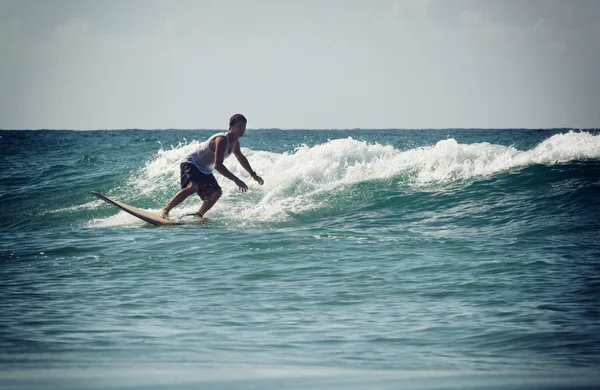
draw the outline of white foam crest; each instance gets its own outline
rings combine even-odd
[[[253,221],[269,222],[287,220],[290,214],[299,214],[322,206],[317,195],[342,191],[349,185],[371,180],[392,179],[401,175],[403,184],[410,186],[421,186],[493,175],[504,171],[536,164],[548,164],[563,163],[574,160],[600,158],[600,136],[584,132],[571,132],[549,137],[531,150],[521,151],[513,147],[486,143],[460,144],[453,138],[440,141],[433,146],[423,147],[402,151],[389,146],[346,138],[333,140],[311,147],[304,145],[291,152],[277,153],[241,148],[252,166],[265,181],[264,186],[259,186],[232,157],[224,162],[226,167],[249,185],[249,193],[241,194],[232,182],[216,174],[224,193],[221,199],[210,212],[209,218],[225,219],[234,223]],[[166,151],[162,151],[144,167],[142,173],[135,181],[135,187],[149,192],[171,188],[168,192],[178,187],[179,173],[178,160],[197,146],[195,142]],[[172,216],[193,212],[199,207],[200,199],[191,196],[187,201],[172,212]]]
[[[570,131],[569,133],[557,134],[542,142],[529,152],[525,152],[525,161],[519,162],[527,165],[532,163],[543,164],[551,164],[564,163],[576,160],[600,159],[600,135],[594,135],[587,132],[578,132]]]
[[[538,164],[544,164],[548,165],[583,159],[595,159],[600,158],[600,136],[584,132],[578,133],[571,131],[564,134],[557,134],[543,141],[533,149],[525,151],[520,151],[515,148],[487,143],[459,144],[453,139],[439,141],[434,147],[420,148],[405,152],[396,158],[395,166],[400,169],[404,164],[410,170],[416,173],[413,183],[417,185],[426,185],[432,183],[469,179],[474,177],[487,176],[517,168]]]
[[[160,149],[154,158],[147,162],[145,166],[140,173],[130,180],[130,184],[134,186],[136,192],[143,195],[166,190],[179,181],[179,165],[178,163],[181,158],[195,150],[199,146],[199,141],[194,141],[184,144],[180,144],[176,147],[173,147],[169,150]]]
[[[417,148],[406,151],[397,150],[392,147],[358,141],[351,138],[335,140],[311,147],[303,146],[290,153],[276,154],[265,152],[246,151],[253,166],[265,178],[265,186],[254,189],[261,192],[260,198],[254,204],[244,201],[244,196],[224,196],[227,201],[220,204],[231,209],[227,214],[230,218],[262,220],[284,220],[288,213],[300,213],[320,206],[314,197],[318,194],[343,190],[345,186],[364,181],[391,178],[404,174],[405,185],[420,186],[488,176],[503,172],[536,164],[556,164],[575,160],[600,158],[600,136],[584,132],[571,132],[554,135],[530,150],[521,151],[513,147],[486,143],[460,144],[454,139],[441,140],[434,146]],[[243,170],[236,164],[231,169],[238,177],[244,174]]]
[[[305,145],[298,148],[293,152],[279,154],[261,151],[243,150],[253,167],[266,180],[263,186],[254,185],[252,179],[247,180],[251,191],[260,192],[260,198],[235,193],[235,187],[222,185],[225,194],[213,211],[224,211],[224,207],[229,208],[228,217],[238,220],[280,221],[288,218],[289,213],[297,214],[321,206],[314,198],[319,194],[343,190],[344,186],[367,180],[390,176],[392,172],[387,163],[399,152],[391,146],[372,144],[348,138],[333,140],[311,147]],[[239,177],[248,176],[238,164],[231,164],[230,170]],[[221,205],[221,210],[216,208]]]
[[[512,167],[513,160],[520,152],[514,148],[486,143],[464,144],[458,144],[456,140],[452,138],[438,142],[435,146],[415,149],[403,153],[397,157],[394,166],[415,173],[412,184],[417,185],[426,185],[431,183],[444,182],[466,179],[478,176],[486,176]]]

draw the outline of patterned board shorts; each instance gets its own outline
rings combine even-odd
[[[180,164],[180,176],[181,188],[185,188],[191,182],[198,186],[197,195],[203,200],[215,192],[221,189],[213,174],[205,174],[199,171],[197,167],[190,163],[184,162]]]

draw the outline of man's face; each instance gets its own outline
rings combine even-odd
[[[240,138],[245,134],[246,128],[246,123],[243,121],[238,121],[233,125],[232,129],[238,138]]]

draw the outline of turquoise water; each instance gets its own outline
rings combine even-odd
[[[91,196],[92,190],[141,208],[158,211],[178,189],[178,160],[215,131],[0,131],[0,388],[142,388],[477,388],[495,386],[594,388],[599,387],[600,345],[600,137],[597,131],[448,129],[444,130],[249,130],[241,140],[242,150],[266,183],[259,187],[231,157],[225,164],[249,185],[248,193],[240,193],[231,181],[216,175],[225,194],[207,216],[210,221],[156,228]],[[176,219],[199,208],[199,199],[192,196],[170,214]]]

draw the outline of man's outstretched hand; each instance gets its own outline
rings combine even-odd
[[[254,175],[252,176],[255,181],[256,181],[261,185],[265,184],[264,183],[263,179],[259,176],[258,175]]]
[[[235,180],[235,183],[239,188],[242,192],[246,192],[248,189],[247,185],[242,181],[242,180],[239,179]]]

